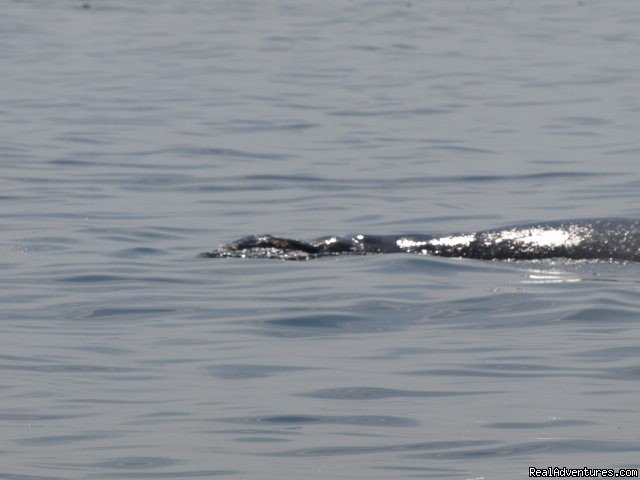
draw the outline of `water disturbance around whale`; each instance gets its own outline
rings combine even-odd
[[[558,258],[583,260],[640,261],[640,220],[612,218],[600,218],[537,223],[511,226],[476,232],[435,235],[412,234],[408,235],[370,235],[360,234],[324,237],[311,241],[304,241],[267,235],[255,235],[246,237],[222,246],[216,250],[199,254],[203,258],[271,258],[287,260],[307,260],[320,257],[340,255],[360,255],[390,253],[410,253],[446,257],[457,257],[488,260],[532,260]]]

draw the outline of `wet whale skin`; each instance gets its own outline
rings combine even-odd
[[[268,235],[252,235],[224,245],[213,251],[200,254],[202,258],[271,258],[287,260],[306,260],[321,257],[340,255],[358,255],[392,253],[408,253],[447,257],[457,257],[487,260],[530,260],[554,258],[562,258],[580,260],[640,261],[640,220],[613,218],[601,218],[537,223],[511,226],[475,232],[445,234],[379,235],[357,234],[342,236],[329,236],[310,241],[305,241]]]

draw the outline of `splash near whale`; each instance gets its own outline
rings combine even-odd
[[[361,255],[391,253],[407,253],[446,257],[455,257],[488,260],[532,260],[561,258],[577,260],[640,261],[640,220],[606,218],[602,219],[572,220],[512,226],[476,232],[439,235],[367,235],[361,234],[323,237],[312,241],[305,241],[266,235],[256,235],[242,238],[213,251],[200,254],[201,258],[271,258],[287,260],[308,260],[316,258],[340,255]]]

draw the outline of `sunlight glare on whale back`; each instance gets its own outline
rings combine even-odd
[[[579,245],[584,238],[585,232],[578,228],[568,229],[535,227],[527,229],[515,228],[503,231],[484,234],[482,241],[484,245],[499,244],[505,241],[511,241],[529,247],[533,246],[542,248],[567,247],[573,247]],[[435,238],[427,241],[423,240],[418,240],[402,237],[396,240],[396,245],[403,250],[416,249],[429,245],[435,247],[461,248],[470,246],[472,242],[479,240],[477,234],[462,234]],[[428,254],[427,250],[422,249],[421,253]]]
[[[433,246],[443,246],[454,247],[469,246],[476,238],[476,234],[467,234],[465,235],[459,235],[442,237],[430,240],[428,243]]]
[[[428,243],[425,241],[417,241],[403,237],[396,240],[396,245],[400,248],[404,250],[405,250],[418,247],[422,247]]]
[[[585,237],[586,229],[576,228],[563,229],[557,228],[547,228],[535,227],[528,229],[521,229],[515,228],[511,230],[502,231],[494,234],[488,234],[485,243],[488,244],[492,242],[497,243],[504,241],[513,241],[528,246],[535,246],[547,248],[559,247],[563,246],[568,247],[578,246]]]

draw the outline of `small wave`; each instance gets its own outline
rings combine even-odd
[[[426,397],[447,397],[469,395],[477,394],[479,392],[449,391],[427,391],[407,390],[373,387],[346,387],[342,388],[321,389],[310,393],[302,394],[302,396],[326,399],[343,400],[377,400],[391,398]]]
[[[271,424],[288,426],[293,425],[328,424],[385,427],[403,427],[416,426],[420,423],[415,420],[403,417],[378,415],[345,415],[337,416],[315,415],[299,415],[287,414],[262,417],[246,417],[234,419],[225,419],[225,421],[235,421],[243,423],[252,423]]]
[[[245,379],[266,378],[278,374],[306,370],[302,367],[297,367],[273,365],[232,364],[217,365],[204,368],[205,374],[219,378],[237,380]]]

